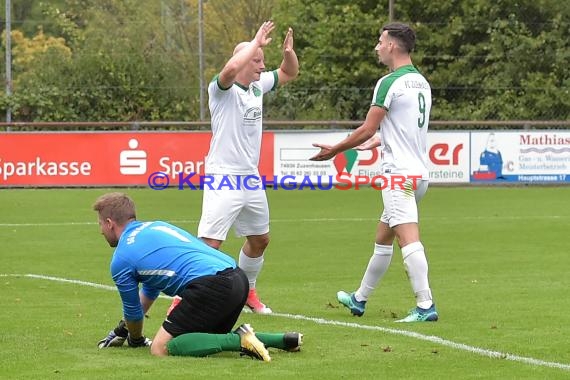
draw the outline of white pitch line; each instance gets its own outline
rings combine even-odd
[[[276,313],[270,315],[275,316],[301,320],[310,321],[321,324],[338,326],[377,331],[383,332],[396,335],[400,335],[434,343],[483,356],[496,359],[502,359],[534,365],[561,369],[566,370],[570,370],[570,364],[552,362],[495,351],[485,349],[451,341],[435,336],[425,335],[410,331],[377,326],[363,325],[354,323],[330,320],[299,315]]]
[[[57,282],[70,283],[85,286],[107,290],[115,291],[118,289],[114,286],[112,286],[77,280],[67,279],[63,278],[50,276],[34,274],[0,274],[0,277],[22,277],[39,279],[53,281]],[[172,297],[160,294],[158,298],[172,299]]]
[[[525,220],[530,219],[534,220],[541,219],[569,219],[570,215],[542,215],[510,216],[454,216],[422,217],[422,220],[437,220],[441,221],[447,219],[454,223],[458,220]],[[270,223],[308,223],[331,222],[376,222],[378,218],[300,218],[298,219],[272,219]],[[0,223],[0,227],[47,227],[70,226],[82,226],[97,225],[97,222],[49,222],[27,223],[7,223]],[[198,223],[198,220],[170,220],[169,223]]]
[[[269,316],[273,316],[308,321],[323,325],[329,325],[360,329],[378,331],[391,334],[404,336],[433,343],[487,357],[495,359],[500,359],[513,361],[531,365],[560,369],[570,371],[570,364],[546,361],[538,359],[505,353],[472,346],[447,340],[436,336],[425,335],[415,332],[404,330],[346,322],[318,318],[295,314],[277,313],[273,313]],[[116,291],[116,287],[112,286],[88,282],[57,277],[34,274],[0,274],[0,277],[22,277],[46,280],[66,283],[70,283],[107,290]],[[172,298],[161,294],[159,297],[170,299]]]

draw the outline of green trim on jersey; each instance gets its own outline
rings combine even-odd
[[[232,86],[231,86],[227,88],[222,87],[219,81],[219,74],[216,74],[213,78],[210,83],[214,81],[216,81],[216,83],[219,89],[223,91],[225,91],[229,90]]]
[[[376,95],[374,102],[370,105],[375,105],[388,109],[384,104],[387,94],[390,88],[395,81],[406,74],[415,73],[420,73],[413,65],[406,65],[397,69],[393,72],[387,75],[381,82]]]
[[[238,86],[240,88],[245,91],[248,91],[249,89],[249,87],[244,86],[241,84],[237,82],[234,82],[234,85]]]
[[[278,73],[277,70],[275,70],[273,71],[274,79],[274,84],[270,91],[272,91],[276,89],[278,85],[279,79]]]

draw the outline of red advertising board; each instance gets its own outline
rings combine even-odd
[[[198,174],[204,174],[204,160],[209,148],[211,133],[207,132],[87,132],[23,133],[10,132],[0,134],[0,187],[23,186],[107,186],[126,185],[147,186],[149,177],[152,173],[159,172],[166,173],[171,186],[178,186],[181,172],[186,178],[191,173],[199,173],[190,179],[192,183],[198,183]],[[264,133],[259,172],[270,180],[273,176],[273,133]]]

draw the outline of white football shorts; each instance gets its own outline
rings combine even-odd
[[[259,176],[231,175],[207,175],[214,178],[211,188],[207,185],[204,186],[203,194],[202,213],[198,228],[198,237],[202,237],[224,241],[229,230],[233,225],[236,236],[240,237],[254,235],[261,235],[269,232],[269,209],[266,194]],[[244,187],[244,177],[248,177],[246,186]],[[222,182],[227,185],[219,186]]]
[[[391,228],[398,225],[406,223],[418,223],[419,219],[418,214],[418,209],[417,205],[423,197],[427,191],[429,180],[416,179],[414,185],[414,180],[408,178],[401,186],[397,185],[393,186],[389,186],[382,190],[382,196],[384,208],[380,221],[388,224]]]

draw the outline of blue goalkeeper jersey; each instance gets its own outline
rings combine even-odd
[[[157,298],[161,291],[167,295],[172,296],[179,295],[190,281],[199,277],[215,274],[225,269],[237,267],[235,260],[229,256],[207,245],[189,233],[173,225],[159,221],[149,222],[133,221],[127,225],[120,238],[112,258],[110,267],[112,277],[119,291],[122,300],[124,317],[129,320],[137,321],[142,319],[144,315],[138,292],[140,282],[145,296],[153,300]]]

